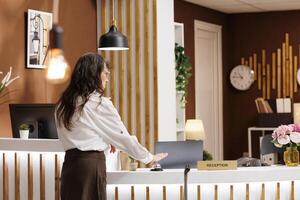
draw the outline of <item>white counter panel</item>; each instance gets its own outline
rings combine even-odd
[[[279,181],[300,180],[300,167],[272,166],[267,167],[249,167],[239,168],[236,170],[207,171],[207,170],[200,171],[193,169],[189,172],[188,177],[189,183],[229,183],[252,182]],[[124,171],[114,171],[109,173],[108,178],[108,183],[115,184],[183,184],[184,176],[183,169],[168,169],[161,172],[153,172],[148,169],[140,169],[136,172]]]

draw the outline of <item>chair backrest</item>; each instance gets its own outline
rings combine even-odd
[[[261,143],[260,150],[260,154],[263,155],[273,153],[283,153],[284,149],[282,148],[278,148],[271,142],[273,139],[271,134],[267,134],[269,135],[266,135],[262,138]]]
[[[187,141],[176,141],[160,142],[156,142],[155,147],[155,153],[160,153],[165,152],[169,154],[167,158],[164,159],[159,162],[163,169],[164,168],[185,168],[185,167],[188,163],[192,169],[197,167],[197,161],[202,160],[203,160],[203,141],[199,141],[189,140]]]

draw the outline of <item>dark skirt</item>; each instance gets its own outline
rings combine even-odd
[[[72,149],[67,151],[65,155],[65,159],[63,164],[61,178],[61,200],[107,200],[106,191],[106,169],[105,156],[103,151],[81,151],[77,149]]]

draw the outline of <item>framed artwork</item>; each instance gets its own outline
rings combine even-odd
[[[49,40],[50,36],[49,34],[52,27],[52,13],[45,12],[34,10],[28,9],[27,26],[27,55],[26,53],[27,59],[27,68],[36,68],[38,69],[45,68],[44,61],[45,63],[46,56],[49,46]]]

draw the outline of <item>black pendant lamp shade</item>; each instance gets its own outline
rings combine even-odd
[[[60,26],[56,24],[55,23],[50,31],[50,48],[53,49],[63,49],[63,28]]]
[[[128,50],[128,41],[127,37],[117,30],[116,24],[115,26],[114,23],[113,23],[108,32],[100,37],[99,46],[98,50]]]

